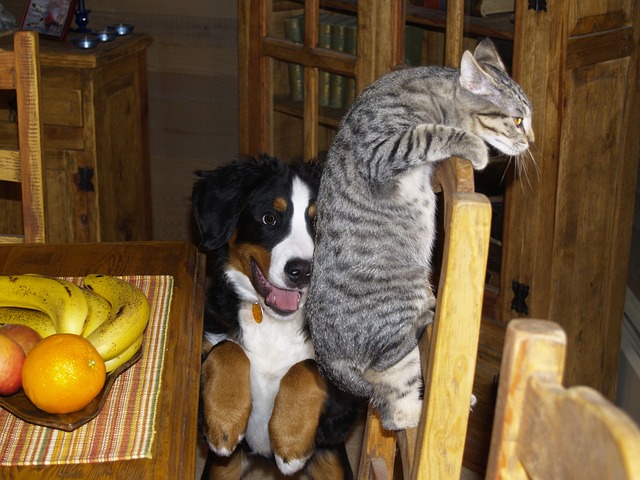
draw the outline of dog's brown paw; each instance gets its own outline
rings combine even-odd
[[[269,424],[269,430],[273,450],[278,467],[283,474],[289,475],[301,470],[313,453],[316,432],[327,394],[327,387],[324,378],[319,374],[316,364],[313,360],[307,360],[293,365],[281,381],[279,391],[276,397],[272,414]]]
[[[224,341],[215,346],[202,364],[201,387],[204,421],[203,432],[211,449],[220,456],[229,456],[243,439],[246,432],[248,422],[251,411],[251,399],[249,373],[250,367],[250,362],[243,350],[238,344],[228,341]]]

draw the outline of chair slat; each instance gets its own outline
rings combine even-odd
[[[14,34],[14,50],[0,50],[0,89],[14,89],[16,93],[16,102],[19,151],[5,150],[0,151],[0,180],[17,181],[21,182],[23,218],[24,241],[28,243],[43,243],[46,239],[44,193],[45,188],[42,161],[44,153],[43,140],[42,102],[40,78],[39,41],[37,32],[31,31],[19,31]],[[3,236],[3,243],[20,238],[12,234]]]
[[[17,150],[0,150],[0,181],[19,182],[21,181],[21,165],[20,152]]]

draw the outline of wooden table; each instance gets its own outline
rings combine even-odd
[[[21,245],[0,246],[0,274],[36,273],[54,276],[82,276],[92,273],[103,273],[113,275],[172,275],[174,279],[173,296],[168,324],[167,347],[156,421],[156,436],[152,450],[153,459],[146,459],[88,464],[1,467],[0,478],[49,479],[73,478],[78,479],[191,479],[195,477],[201,339],[203,321],[205,266],[204,256],[191,244],[184,242],[128,242],[124,243],[100,243]]]

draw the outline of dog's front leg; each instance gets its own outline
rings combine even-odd
[[[204,421],[203,432],[211,449],[220,456],[230,456],[245,435],[251,411],[251,398],[249,372],[251,363],[245,353],[239,345],[230,341],[224,341],[214,346],[202,365],[201,382],[201,389]]]
[[[315,361],[307,360],[293,365],[282,379],[280,385],[269,424],[269,430],[272,447],[278,467],[282,473],[289,475],[302,469],[314,450],[316,433],[327,394],[327,385],[325,380],[318,371]]]

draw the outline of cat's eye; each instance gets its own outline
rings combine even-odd
[[[262,217],[262,223],[265,225],[271,226],[275,226],[277,224],[277,220],[276,216],[272,213],[268,212],[270,213],[265,213]]]
[[[518,127],[520,127],[522,125],[523,119],[522,117],[513,117],[514,124]]]

